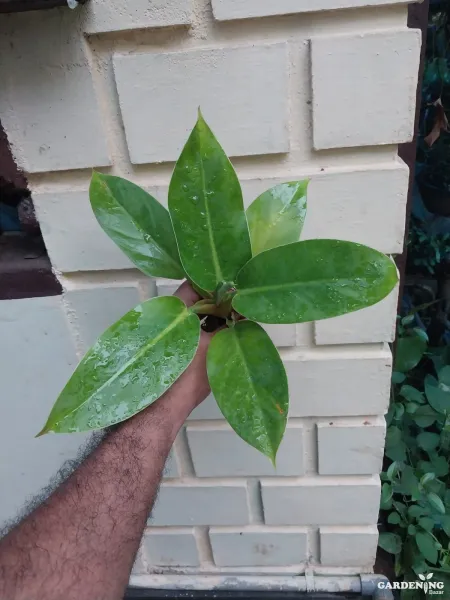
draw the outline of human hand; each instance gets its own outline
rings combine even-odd
[[[191,411],[198,405],[209,395],[210,391],[206,368],[206,355],[211,340],[215,332],[209,333],[201,329],[200,342],[195,357],[187,369],[172,387],[179,386],[181,390],[185,391],[192,403]],[[174,295],[178,297],[189,307],[198,302],[201,298],[192,287],[189,282],[185,281],[177,290]]]

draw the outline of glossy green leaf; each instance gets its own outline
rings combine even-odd
[[[402,438],[402,434],[399,428],[395,426],[390,426],[387,431],[386,440],[386,444],[385,453],[391,460],[395,461],[402,462],[406,460],[406,447],[405,443]]]
[[[408,385],[403,385],[400,390],[399,395],[411,402],[414,402],[420,404],[425,404],[425,399],[423,393],[418,390],[412,386]]]
[[[221,331],[213,337],[207,355],[207,368],[210,385],[219,407],[225,418],[240,437],[275,462],[275,457],[286,427],[289,400],[287,379],[283,364],[277,350],[266,332],[258,324],[248,321],[240,321],[233,327]]]
[[[422,338],[415,336],[406,336],[408,337],[399,338],[397,342],[394,371],[405,373],[413,369],[420,361],[427,348],[427,344]]]
[[[427,500],[434,510],[441,514],[445,514],[446,513],[446,509],[442,500],[436,493],[432,492],[430,492],[427,496]]]
[[[156,400],[173,384],[189,365],[198,347],[200,332],[200,322],[197,316],[189,311],[178,297],[159,297],[147,301],[137,306],[107,330],[102,335],[84,357],[57,400],[41,433],[54,432],[77,432],[103,428],[127,419],[142,410]]]
[[[250,233],[252,252],[254,256],[266,250],[299,241],[307,211],[307,191],[309,180],[292,182],[280,184],[268,190],[254,200],[247,210],[247,216]]]
[[[436,564],[438,559],[438,551],[435,545],[435,541],[433,536],[430,533],[423,531],[416,533],[415,539],[419,550],[427,561],[433,564]]]
[[[439,445],[440,439],[440,435],[430,432],[425,431],[420,433],[417,437],[417,442],[420,447],[426,451],[430,451],[435,449]]]
[[[391,509],[392,505],[393,491],[392,485],[387,483],[383,483],[381,490],[381,495],[380,508],[383,510],[387,510]]]
[[[432,407],[427,404],[419,407],[412,416],[412,418],[417,425],[423,428],[431,426],[435,422],[439,416],[439,413],[435,411]]]
[[[378,545],[384,550],[389,553],[393,554],[397,554],[401,552],[402,548],[402,542],[401,537],[397,534],[386,532],[382,532],[384,533],[380,533]]]
[[[406,378],[406,377],[403,373],[395,371],[393,371],[392,376],[392,383],[395,384],[400,384],[404,382]]]
[[[198,120],[187,142],[175,167],[169,190],[169,208],[180,253],[182,263],[190,279],[205,290],[213,291],[221,281],[234,281],[239,270],[251,257],[251,248],[248,227],[244,209],[241,188],[233,166],[200,113]]]
[[[445,414],[450,411],[450,390],[447,385],[437,381],[434,377],[428,374],[425,378],[425,391],[427,399],[432,408],[441,414]]]
[[[377,303],[391,292],[398,280],[396,267],[388,257],[368,247],[344,241],[319,239],[290,244],[269,250],[258,255],[243,267],[237,277],[237,293],[233,300],[233,306],[237,312],[250,319],[265,323],[289,324],[326,319],[361,309]]]
[[[395,525],[396,524],[400,524],[401,522],[401,517],[397,512],[393,512],[389,514],[388,519],[388,523]]]
[[[158,201],[138,186],[122,178],[93,172],[90,188],[90,200],[93,211],[100,225],[107,234],[142,272],[149,276],[176,279],[183,279],[185,275],[181,265],[174,233],[169,213]]]

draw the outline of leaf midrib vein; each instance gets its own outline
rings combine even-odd
[[[204,197],[205,213],[207,223],[209,239],[211,250],[212,259],[217,279],[217,283],[224,280],[223,274],[221,268],[219,261],[215,244],[212,226],[211,217],[209,209],[207,194],[206,189],[206,184],[204,167],[203,158],[201,155],[200,142],[199,144],[200,168],[202,192]]]
[[[63,421],[69,417],[70,415],[79,410],[88,402],[92,401],[102,390],[113,382],[124,373],[127,369],[150,349],[154,346],[180,323],[190,316],[190,312],[186,310],[178,316],[173,322],[142,348],[129,360],[110,378],[104,383],[82,403],[80,404],[62,418],[58,423]]]

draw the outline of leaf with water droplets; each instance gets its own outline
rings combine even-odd
[[[207,372],[212,391],[222,413],[236,433],[249,444],[267,456],[275,463],[276,454],[284,434],[287,420],[289,399],[287,378],[283,364],[276,348],[263,328],[252,321],[241,321],[231,328],[220,331],[212,339],[207,356]]]
[[[148,276],[181,279],[185,277],[183,269],[181,265],[173,229],[168,211],[154,198],[138,186],[122,178],[93,172],[90,188],[90,199],[93,211],[100,225],[107,234],[139,269]]]
[[[294,243],[269,250],[258,255],[243,267],[236,278],[238,291],[233,300],[233,307],[237,312],[250,319],[265,323],[283,324],[307,322],[338,316],[376,304],[392,291],[398,280],[395,264],[386,255],[365,246],[345,241],[319,239]]]
[[[175,167],[169,190],[169,209],[173,224],[183,266],[189,278],[204,290],[213,291],[221,281],[233,281],[238,271],[251,257],[250,240],[240,185],[231,163],[210,129],[200,114],[198,120],[187,142]]]
[[[252,250],[254,256],[266,250],[298,241],[300,237],[306,215],[307,205],[307,191],[309,180],[304,180],[280,184],[268,190],[254,200],[247,210],[247,216],[250,233]]]
[[[137,306],[104,332],[84,357],[57,400],[40,435],[49,432],[61,433],[86,431],[103,428],[125,420],[144,409],[160,397],[178,378],[190,364],[198,347],[200,332],[200,322],[197,316],[187,309],[183,302],[177,297],[159,297],[147,301]]]

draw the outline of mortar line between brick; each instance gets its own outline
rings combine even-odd
[[[194,535],[196,542],[199,560],[201,566],[204,567],[206,566],[215,567],[212,547],[209,535],[209,528],[197,526],[198,527],[194,527]]]
[[[183,427],[177,437],[173,446],[175,456],[179,471],[182,478],[187,478],[197,480],[194,466],[190,450],[185,427]]]
[[[255,478],[249,478],[247,482],[247,492],[249,516],[250,525],[260,525],[264,524],[264,513],[260,481]]]

